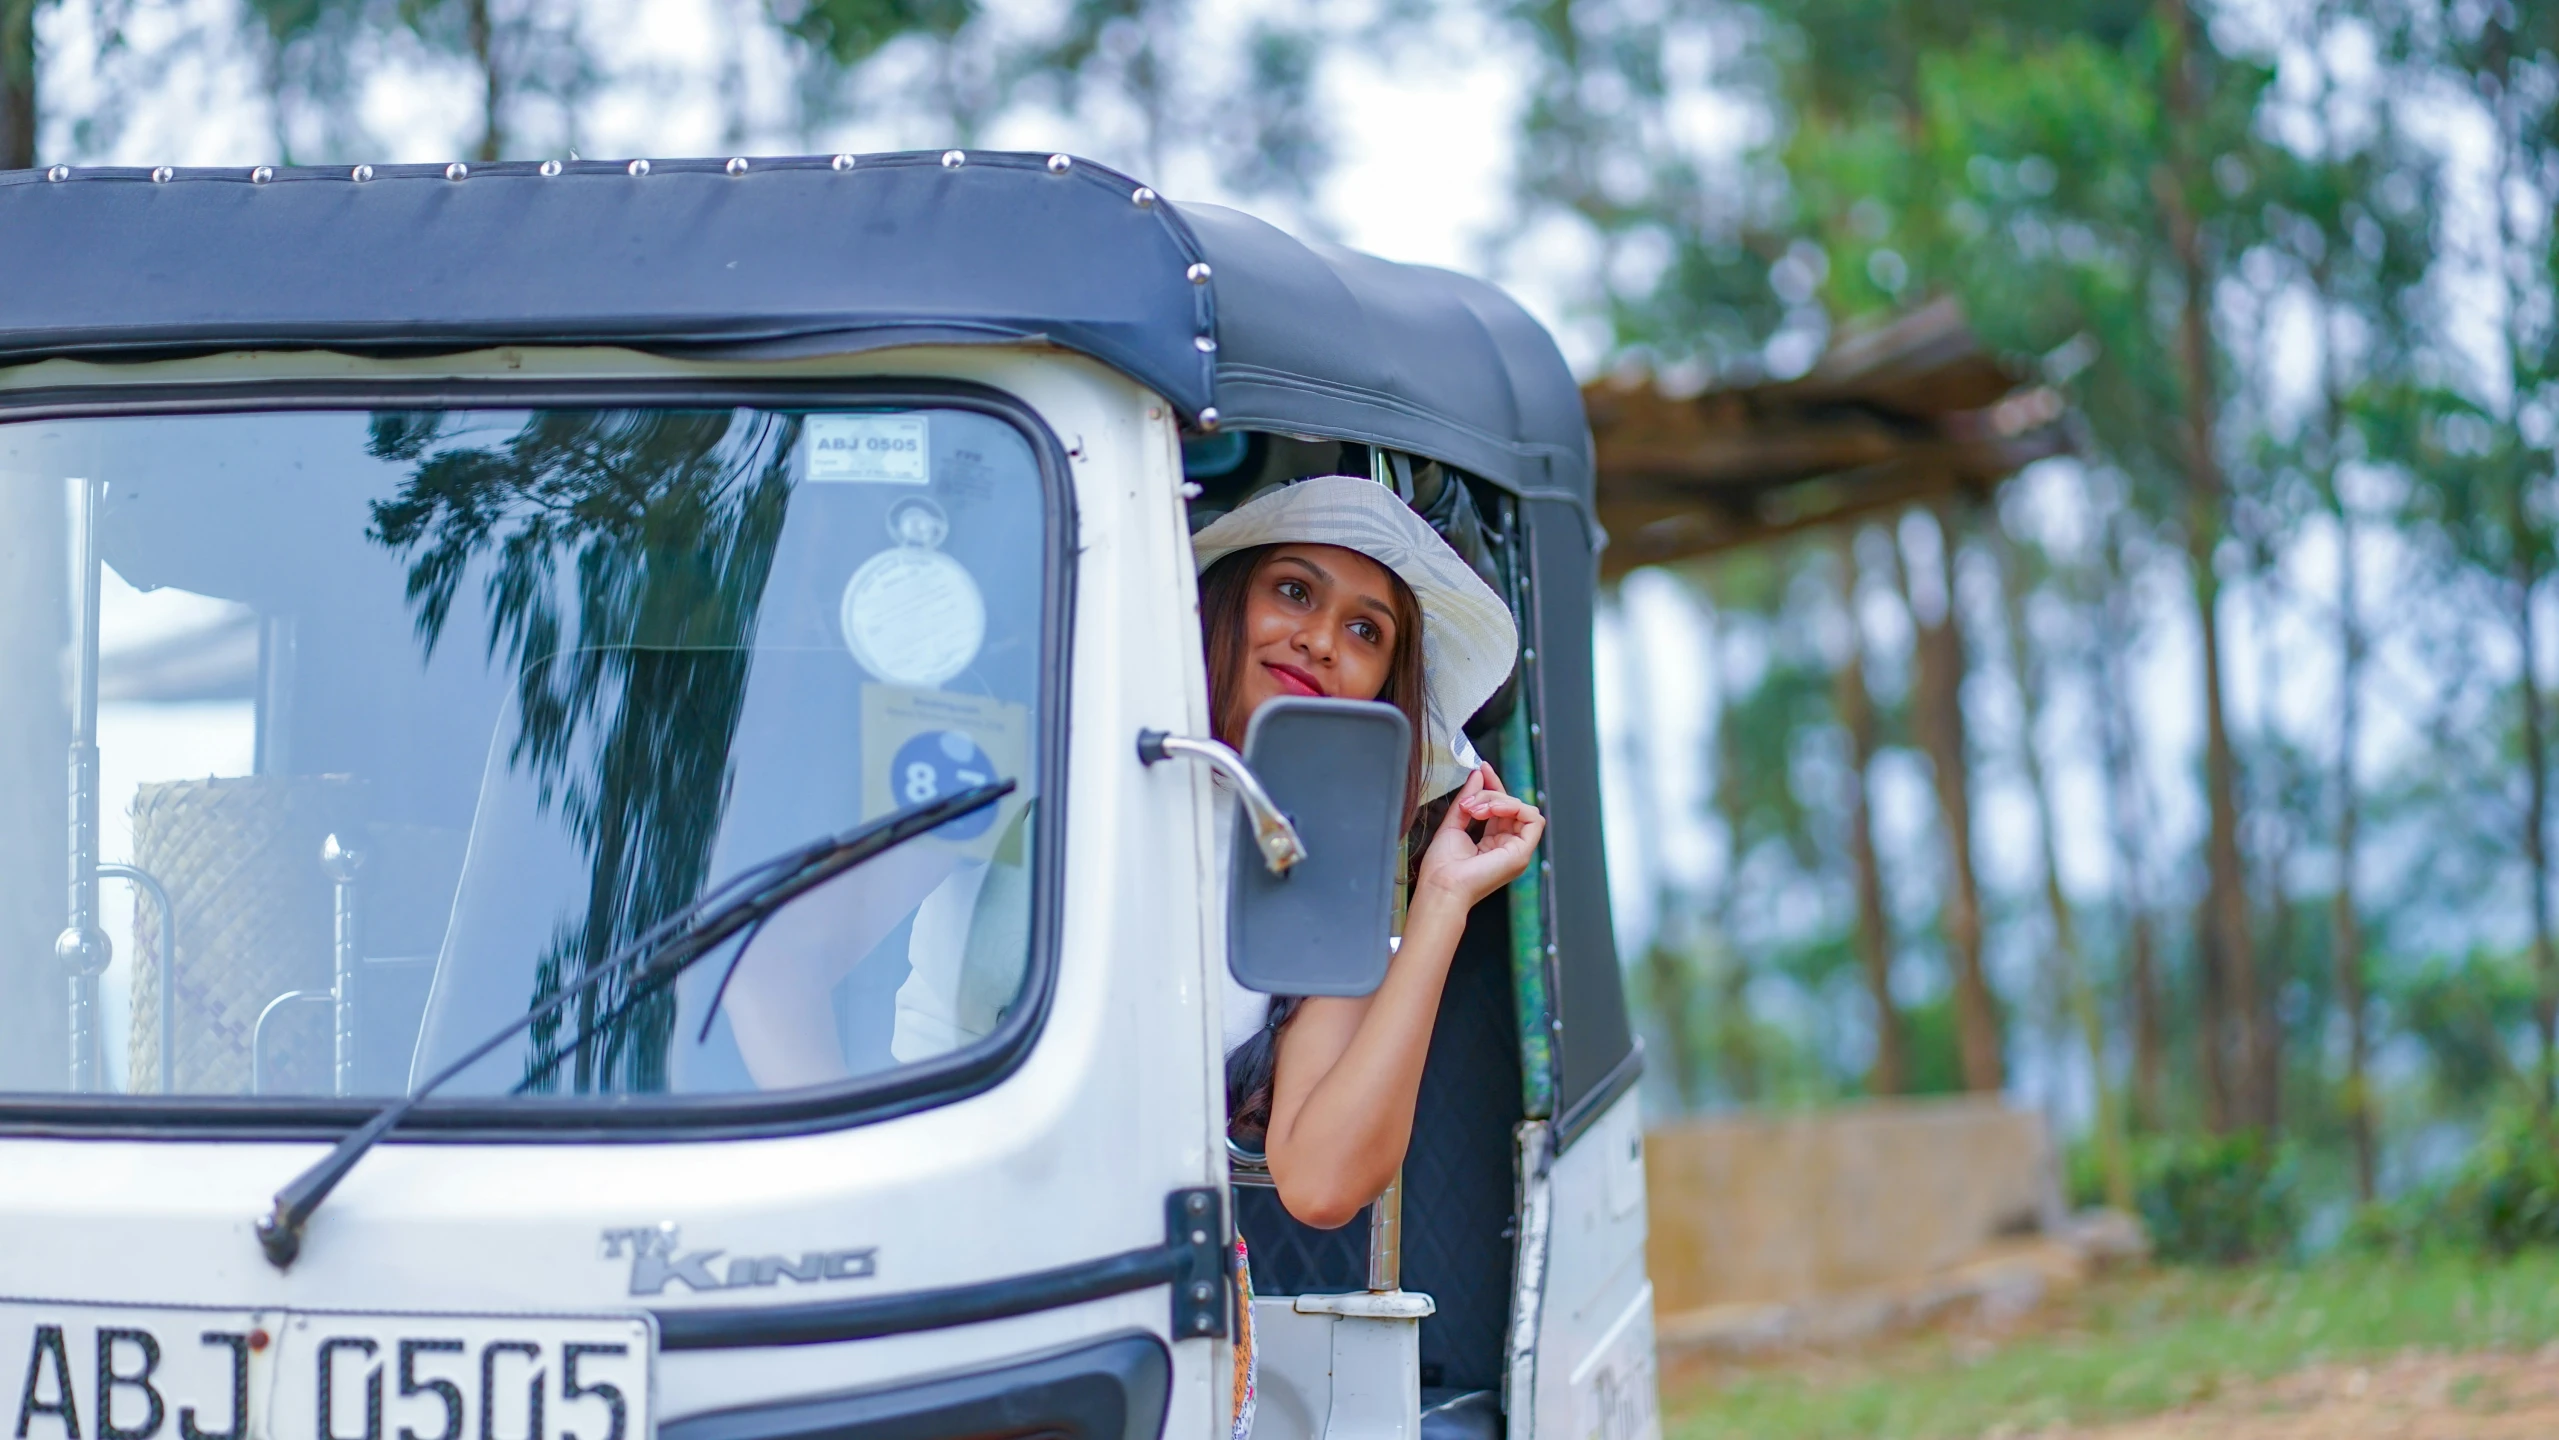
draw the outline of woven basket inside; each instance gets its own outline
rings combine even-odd
[[[260,1012],[276,996],[290,990],[326,990],[332,975],[333,892],[319,859],[324,838],[334,831],[356,834],[363,810],[361,785],[346,776],[260,776],[151,783],[140,786],[132,809],[135,862],[162,882],[177,914],[175,1092],[195,1094],[246,1094],[251,1087],[251,1037]],[[269,1027],[267,1087],[271,1093],[320,1093],[329,1089],[331,1059],[326,1006],[288,1006]],[[160,1090],[159,919],[150,900],[136,898],[130,1072],[136,1093]]]

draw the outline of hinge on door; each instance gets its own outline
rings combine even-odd
[[[1227,1246],[1221,1193],[1215,1189],[1201,1188],[1172,1191],[1166,1202],[1167,1248],[1176,1258],[1172,1295],[1171,1333],[1175,1339],[1222,1337],[1227,1334],[1228,1285]]]

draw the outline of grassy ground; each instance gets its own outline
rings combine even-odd
[[[1668,1440],[1909,1440],[2027,1433],[2079,1427],[2211,1404],[2217,1396],[2273,1394],[2260,1382],[2307,1367],[2349,1367],[2411,1352],[2512,1354],[2559,1342],[2559,1256],[2540,1255],[2500,1264],[2458,1260],[2327,1260],[2311,1266],[2215,1272],[2163,1268],[2104,1279],[1998,1331],[1960,1323],[1847,1351],[1779,1356],[1746,1363],[1666,1363],[1663,1390]]]

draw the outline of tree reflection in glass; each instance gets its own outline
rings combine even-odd
[[[562,918],[535,973],[534,1006],[701,892],[728,794],[731,748],[745,695],[758,609],[785,514],[795,418],[752,411],[537,411],[495,444],[460,433],[491,418],[460,413],[376,413],[368,447],[376,458],[413,467],[395,498],[373,504],[370,538],[410,561],[406,589],[418,637],[430,655],[440,642],[460,587],[477,575],[489,615],[488,656],[514,667],[518,724],[508,763],[533,777],[542,810],[556,808],[592,868],[583,918]],[[522,1089],[655,1092],[665,1089],[674,1000],[615,979],[535,1029]],[[564,1022],[575,1049],[559,1053]]]

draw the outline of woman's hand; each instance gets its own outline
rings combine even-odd
[[[1416,901],[1428,894],[1454,902],[1463,912],[1520,876],[1531,863],[1546,824],[1538,808],[1508,794],[1490,765],[1480,764],[1459,792],[1424,852],[1417,877]]]
[[[1490,766],[1480,766],[1459,793],[1424,851],[1402,938],[1383,984],[1368,997],[1309,997],[1279,1034],[1266,1153],[1282,1205],[1303,1223],[1328,1229],[1348,1222],[1393,1179],[1408,1150],[1421,1076],[1446,978],[1473,905],[1526,871],[1546,823],[1537,809],[1505,793]]]

